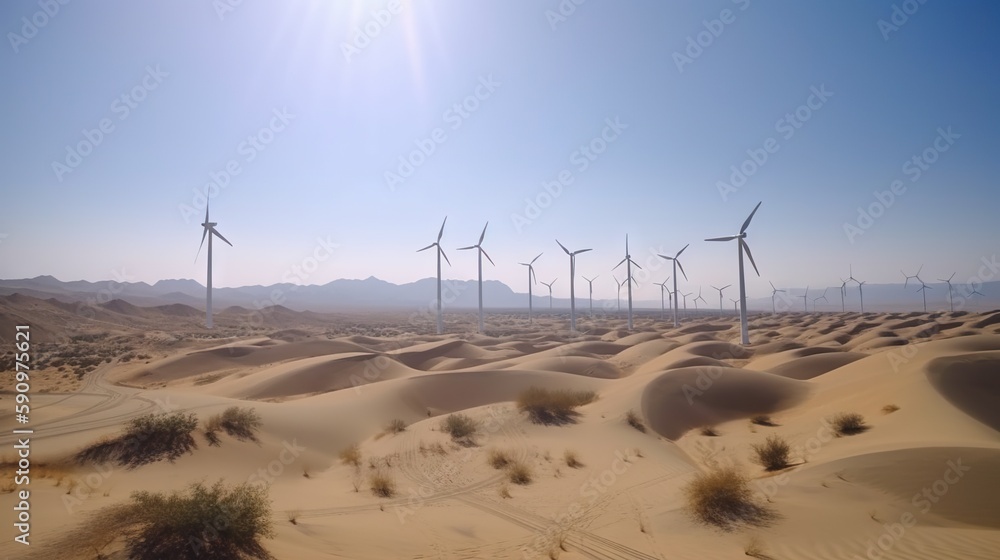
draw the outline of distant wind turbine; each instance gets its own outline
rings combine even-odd
[[[613,279],[614,279],[617,285],[617,311],[620,313],[621,310],[620,297],[621,288],[623,287],[624,283],[618,280],[616,276],[613,275]]]
[[[739,299],[729,298],[734,304],[734,314],[738,314],[738,307]]]
[[[926,295],[926,291],[933,288],[918,278],[922,286],[917,290],[923,293],[923,309],[925,313],[927,312]]]
[[[953,293],[952,288],[951,281],[954,277],[956,273],[954,273],[947,279],[939,279],[939,281],[944,282],[948,285],[949,300],[950,306],[950,310],[953,314],[954,310]]]
[[[600,276],[596,276],[593,278],[588,278],[584,276],[583,278],[588,282],[589,288],[589,312],[591,317],[593,317],[593,307],[592,288],[593,282]]]
[[[547,286],[549,290],[550,306],[550,311],[553,307],[553,303],[552,288],[553,284],[557,281],[557,278],[555,279],[549,283],[542,282],[543,285]]]
[[[203,236],[196,257],[196,261],[207,236],[208,238],[207,263],[207,284],[206,307],[206,328],[210,329],[213,328],[212,295],[212,276],[213,236],[216,236],[229,245],[233,245],[214,228],[218,223],[209,221],[209,209],[207,201],[205,221],[201,224],[203,227]]]
[[[707,304],[707,302],[702,296],[702,288],[703,287],[699,286],[699,291],[697,296],[693,301],[695,305],[696,311],[698,310],[698,301],[700,300],[703,302]]]
[[[919,275],[922,269],[922,265],[920,265],[916,274],[914,275],[907,275],[902,269],[901,272],[905,277],[904,288],[908,287],[908,283],[909,279],[915,279],[919,280]]]
[[[813,299],[814,305],[814,312],[816,312],[817,306],[817,301],[822,300],[828,302],[828,298],[827,300],[826,295],[828,288],[825,288],[823,293],[822,295],[818,297]]]
[[[478,328],[480,334],[484,333],[483,300],[483,289],[482,258],[485,255],[489,262],[495,266],[495,264],[482,247],[483,242],[488,225],[487,221],[477,244],[471,246],[458,248],[458,250],[465,250],[478,249],[478,303],[479,307]]]
[[[658,254],[659,257],[673,262],[673,299],[673,312],[674,328],[678,327],[678,303],[677,296],[678,292],[677,287],[677,270],[679,266],[681,271],[684,276],[685,280],[687,280],[686,272],[684,270],[679,260],[679,257],[690,244],[686,245],[672,257]]]
[[[437,322],[437,334],[443,334],[442,299],[442,287],[441,264],[441,257],[443,256],[450,267],[450,261],[443,250],[440,243],[447,218],[446,216],[439,231],[436,242],[416,251],[419,252],[436,247],[437,249],[437,296],[436,300]]]
[[[798,297],[802,297],[804,301],[804,312],[808,312],[807,304],[807,300],[809,288],[808,285],[805,290],[805,294],[801,296],[796,296]]]
[[[786,293],[786,290],[780,290],[775,287],[772,282],[768,281],[772,288],[772,315],[776,315],[775,298],[776,294],[780,292],[781,293]]]
[[[532,311],[533,307],[532,296],[532,284],[538,282],[534,272],[533,267],[534,262],[538,260],[543,253],[542,252],[528,263],[518,263],[524,266],[528,267],[528,276],[529,298],[529,326],[532,322]]]
[[[842,312],[846,312],[845,298],[846,294],[846,288],[847,280],[842,279],[842,284],[840,288],[840,292],[842,301]]]
[[[686,306],[686,298],[689,296],[693,295],[693,291],[692,293],[681,293],[681,295],[683,298],[684,309],[686,312],[687,307]]]
[[[863,281],[860,281],[853,276],[853,267],[851,264],[850,270],[850,274],[848,278],[849,281],[853,281],[858,284],[860,300],[861,313],[864,313],[863,300],[863,285],[867,282]]]
[[[746,241],[747,234],[746,230],[750,224],[752,219],[763,202],[758,202],[754,209],[742,225],[739,234],[730,236],[706,239],[706,241],[726,241],[737,240],[738,250],[739,278],[741,309],[741,336],[743,345],[749,345],[748,326],[745,281],[743,257],[745,252],[759,277],[759,272],[754,261],[749,246]]]
[[[725,286],[721,288],[713,286],[711,286],[712,288],[717,290],[719,292],[720,304],[720,317],[723,313],[723,291],[729,287],[731,287],[731,284]]]
[[[571,289],[570,293],[571,305],[571,322],[570,327],[571,331],[576,331],[575,314],[575,258],[578,254],[593,250],[591,249],[583,249],[571,252],[556,239],[557,243],[570,258],[570,281]]]
[[[665,319],[664,291],[669,293],[669,289],[667,287],[667,282],[670,278],[669,277],[661,283],[654,283],[661,287],[661,321]]]
[[[633,307],[632,302],[632,285],[635,281],[632,272],[632,266],[641,269],[639,265],[633,261],[629,252],[628,233],[626,236],[626,251],[625,258],[615,266],[612,270],[616,269],[623,264],[626,264],[627,278],[626,276],[625,282],[627,285],[628,311],[627,320],[628,331],[633,329],[633,320],[632,311]]]

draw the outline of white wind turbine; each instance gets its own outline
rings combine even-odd
[[[442,299],[442,287],[441,264],[441,257],[443,256],[450,267],[450,261],[443,250],[440,243],[447,218],[446,216],[439,231],[436,242],[416,251],[419,252],[436,247],[437,249],[437,290],[436,307],[437,315],[436,319],[437,325],[437,334],[443,334]]]
[[[846,296],[846,285],[849,280],[840,279],[842,280],[842,284],[840,288],[840,292],[842,301],[842,312],[846,312],[845,298]]]
[[[826,295],[828,288],[825,288],[823,293],[822,295],[818,297],[813,299],[814,305],[814,312],[816,312],[817,306],[817,301],[822,300],[828,302],[828,298],[827,300]]]
[[[579,254],[593,250],[591,249],[584,249],[571,252],[556,239],[557,243],[570,258],[570,280],[571,290],[570,294],[571,304],[571,322],[570,327],[572,332],[576,330],[575,315],[575,257]]]
[[[672,257],[667,256],[660,254],[657,255],[664,259],[672,261],[673,265],[673,304],[673,312],[674,328],[678,327],[678,302],[677,297],[678,293],[677,286],[677,270],[679,266],[681,271],[684,276],[685,280],[687,280],[686,272],[684,270],[679,260],[680,254],[684,252],[689,245],[686,245]]]
[[[479,308],[478,325],[478,331],[481,335],[484,331],[483,304],[483,289],[482,258],[485,255],[489,262],[495,266],[495,264],[482,247],[482,243],[484,239],[486,230],[488,226],[487,222],[480,236],[478,243],[472,246],[458,248],[458,250],[465,250],[478,249],[478,304]]]
[[[625,282],[627,285],[628,311],[627,320],[628,331],[633,329],[632,304],[632,284],[636,283],[632,274],[632,266],[641,269],[639,265],[633,261],[629,252],[628,235],[626,235],[626,251],[625,258],[615,266],[612,270],[616,269],[623,264],[626,264],[627,278],[626,276]]]
[[[214,228],[218,223],[209,221],[209,209],[207,201],[205,221],[201,224],[203,227],[203,235],[199,249],[196,255],[196,261],[207,236],[208,238],[207,263],[207,284],[206,307],[206,328],[210,329],[213,328],[212,295],[212,269],[213,243],[212,237],[216,236],[231,246],[233,245]]]
[[[731,287],[731,284],[720,288],[714,286],[710,286],[719,292],[720,304],[720,316],[724,315],[723,314],[723,291],[729,287]]]
[[[860,300],[861,313],[864,313],[863,300],[863,285],[867,282],[861,281],[853,277],[853,267],[851,264],[850,273],[848,280],[853,281],[858,284]]]
[[[804,312],[808,312],[807,304],[807,300],[809,288],[808,285],[805,290],[805,294],[801,296],[796,296],[803,298],[804,302]]]
[[[588,278],[584,276],[582,277],[588,282],[589,288],[589,313],[592,318],[593,316],[593,305],[592,292],[593,282],[600,276],[596,276],[593,278]]]
[[[904,288],[907,288],[909,279],[917,279],[919,282],[919,275],[922,270],[922,265],[920,265],[916,274],[914,275],[907,275],[902,269],[901,272],[905,277]]]
[[[528,267],[529,307],[529,325],[532,324],[532,313],[533,307],[532,284],[538,282],[534,272],[533,267],[534,262],[542,255],[542,252],[528,263],[518,263],[524,266]]]
[[[686,298],[689,296],[693,295],[693,291],[692,293],[681,293],[681,295],[683,298],[684,309],[685,311],[687,310],[686,303]]]
[[[738,314],[738,307],[739,299],[729,298],[734,304],[734,314]]]
[[[553,304],[552,287],[557,280],[557,278],[555,279],[549,283],[542,282],[542,284],[548,287],[549,293],[550,307],[550,311],[553,307]]]
[[[956,273],[954,273],[947,279],[939,279],[939,281],[944,282],[948,285],[949,300],[950,306],[950,310],[953,314],[954,312],[953,292],[952,289],[951,281],[954,277]]]
[[[621,289],[625,283],[619,281],[616,276],[613,275],[613,279],[614,279],[617,285],[617,310],[620,314],[621,309],[620,300],[620,295]]]
[[[707,304],[707,302],[702,296],[702,288],[700,285],[698,294],[696,298],[694,298],[693,303],[695,304],[696,312],[698,309],[698,301],[700,300],[705,303]]]
[[[671,278],[669,277],[660,283],[654,283],[661,287],[661,322],[665,317],[664,292],[665,291],[669,294],[669,290],[667,287],[667,281]]]
[[[923,309],[925,313],[927,312],[926,297],[926,290],[932,289],[932,287],[922,281],[921,279],[917,278],[920,282],[922,286],[917,290],[923,293]]]
[[[706,241],[726,241],[737,240],[738,248],[739,279],[741,307],[740,311],[741,319],[741,332],[743,345],[749,345],[748,325],[744,269],[743,256],[745,252],[759,277],[759,272],[753,259],[749,246],[745,240],[747,236],[746,231],[751,221],[762,202],[758,202],[754,209],[742,225],[739,234],[730,236],[706,239]]]
[[[772,315],[776,315],[775,299],[776,293],[786,293],[786,290],[780,290],[775,287],[772,282],[768,281],[772,288]]]

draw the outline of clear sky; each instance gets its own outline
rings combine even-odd
[[[614,297],[611,269],[623,256],[626,233],[636,262],[649,270],[636,297],[654,299],[668,270],[652,253],[673,253],[689,242],[683,261],[693,287],[736,283],[736,244],[704,243],[703,238],[734,234],[756,203],[763,201],[747,238],[762,275],[747,277],[750,296],[767,295],[769,279],[779,286],[835,285],[853,263],[856,278],[895,283],[924,263],[924,278],[973,276],[1000,242],[1000,135],[999,6],[995,1],[861,1],[792,2],[732,1],[493,0],[476,2],[288,1],[56,2],[56,0],[0,2],[5,42],[0,54],[4,84],[0,224],[0,278],[50,274],[64,280],[205,278],[205,253],[196,260],[207,191],[213,220],[235,247],[215,243],[215,286],[267,284],[288,280],[309,284],[373,276],[399,284],[435,275],[434,254],[414,252],[434,240],[444,215],[448,278],[476,278],[475,253],[454,249],[475,243],[486,220],[490,222],[484,246],[496,263],[484,275],[525,291],[523,262],[544,251],[537,264],[539,280],[556,278],[555,295],[568,296],[568,259],[554,242],[595,250],[577,257],[578,275],[596,276],[595,297]],[[881,212],[875,191],[892,191],[899,191]],[[876,216],[859,224],[858,208],[872,208]],[[747,178],[732,177],[734,167],[749,170]]]

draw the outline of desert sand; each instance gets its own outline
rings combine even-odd
[[[9,558],[71,558],[58,548],[90,515],[141,490],[172,491],[198,481],[267,482],[276,537],[262,542],[279,559],[489,558],[716,559],[755,557],[779,559],[997,559],[1000,540],[1000,313],[816,314],[752,315],[750,347],[741,347],[734,317],[687,317],[677,328],[652,313],[639,315],[632,333],[618,315],[578,319],[578,333],[570,333],[566,316],[540,315],[530,327],[524,314],[487,314],[487,335],[474,335],[474,314],[450,313],[444,337],[401,327],[407,316],[384,316],[366,323],[294,314],[247,334],[222,315],[212,334],[193,326],[198,317],[170,316],[165,310],[132,310],[136,324],[45,322],[46,304],[32,302],[39,332],[58,338],[60,328],[89,328],[108,357],[78,376],[55,364],[35,373],[31,547],[13,544],[14,528],[4,523],[0,555]],[[263,420],[258,443],[227,438],[212,447],[196,432],[198,448],[172,462],[162,461],[131,469],[110,465],[73,465],[68,461],[85,446],[118,432],[127,419],[150,412],[188,411],[204,419],[234,405],[254,408]],[[722,529],[699,522],[687,509],[683,489],[699,472],[735,464],[751,478],[756,499],[774,514],[769,520]],[[576,420],[562,425],[536,425],[514,405],[519,393],[530,387],[595,391],[598,399],[577,409]],[[770,473],[752,461],[751,445],[778,434],[792,445],[791,467]],[[510,484],[486,460],[491,449],[502,449],[531,466],[533,480],[527,485]],[[481,421],[473,446],[458,445],[440,429],[443,417],[459,411]],[[861,413],[869,429],[837,438],[828,419],[841,412]],[[376,497],[364,478],[375,467],[389,473],[397,485],[393,498]],[[75,547],[78,558],[121,557],[122,542],[112,541],[97,550]],[[11,462],[10,393],[3,395],[3,461]],[[357,443],[362,465],[344,464],[339,454]],[[407,424],[403,432],[388,434],[384,428],[395,418]],[[631,409],[647,429],[643,432],[625,422]],[[3,510],[9,512],[15,496],[0,494]],[[563,456],[569,449],[582,464],[570,467]]]

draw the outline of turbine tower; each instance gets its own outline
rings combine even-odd
[[[670,279],[669,277],[661,283],[654,283],[661,287],[661,321],[664,320],[665,316],[664,295],[664,291],[667,291],[669,293],[666,283]]]
[[[532,310],[533,308],[532,283],[537,283],[537,279],[534,272],[533,267],[534,262],[542,255],[542,252],[528,263],[518,263],[524,266],[528,267],[528,276],[529,298],[529,325],[532,324]]]
[[[686,298],[689,296],[693,295],[693,291],[692,293],[681,293],[681,295],[683,298],[684,309],[686,312],[687,307],[686,306]]]
[[[772,282],[768,281],[772,288],[772,315],[776,315],[775,298],[776,294],[780,292],[781,293],[786,293],[786,290],[780,290],[775,287]]]
[[[842,313],[846,311],[845,301],[847,280],[842,279],[842,284],[840,288],[841,297],[842,301]]]
[[[720,288],[714,286],[710,286],[719,292],[720,302],[720,318],[723,314],[723,291],[729,287],[731,287],[731,284]]]
[[[802,297],[804,301],[804,310],[807,314],[808,310],[807,305],[807,300],[809,288],[808,285],[805,290],[805,294],[801,296],[796,296],[798,297]]]
[[[436,307],[437,315],[436,319],[437,325],[437,334],[443,334],[442,299],[442,287],[441,264],[442,255],[451,267],[450,261],[444,252],[440,244],[447,217],[446,215],[439,231],[436,242],[416,251],[419,252],[436,247],[437,251],[437,290]]]
[[[686,245],[672,257],[667,256],[660,254],[657,255],[662,258],[673,262],[673,299],[673,314],[674,328],[678,327],[678,303],[677,296],[678,292],[677,287],[677,270],[679,266],[681,271],[684,276],[685,280],[687,280],[686,272],[684,270],[679,260],[680,254],[684,252],[689,245]]]
[[[207,284],[206,307],[206,328],[210,329],[213,328],[212,295],[212,274],[213,236],[216,236],[232,247],[232,244],[214,228],[218,223],[209,221],[209,209],[207,201],[205,221],[201,224],[203,228],[203,235],[199,249],[196,255],[196,261],[207,236],[208,238],[207,263]]]
[[[950,310],[953,314],[954,312],[953,292],[952,289],[951,281],[954,277],[956,273],[954,273],[947,279],[939,279],[939,281],[944,282],[948,285],[949,300],[950,306]]]
[[[616,269],[623,264],[626,264],[627,278],[626,276],[625,282],[627,285],[628,311],[628,321],[627,319],[628,330],[633,330],[632,301],[632,285],[635,281],[632,274],[632,266],[641,269],[639,265],[632,260],[629,250],[628,235],[626,235],[626,251],[625,258],[615,266],[612,270]]]
[[[465,250],[478,249],[478,303],[479,307],[478,326],[478,330],[480,334],[484,333],[483,302],[483,289],[482,258],[485,255],[489,262],[495,266],[495,264],[482,247],[483,242],[488,224],[487,222],[480,236],[478,243],[472,246],[458,248],[458,250]]]
[[[853,266],[851,265],[849,278],[848,279],[849,281],[853,281],[858,284],[860,300],[861,313],[864,313],[863,300],[863,285],[867,282],[861,281],[853,277]]]
[[[734,304],[734,314],[738,315],[738,307],[739,299],[729,298]]]
[[[557,280],[557,278],[555,279],[549,283],[542,282],[542,284],[548,287],[549,291],[550,307],[550,311],[553,307],[552,286]]]
[[[927,312],[926,297],[926,291],[933,288],[918,278],[922,286],[917,290],[923,293],[923,308],[925,314]]]
[[[596,276],[593,278],[588,278],[584,276],[583,278],[588,282],[589,286],[589,312],[592,319],[593,315],[593,306],[592,291],[592,287],[593,281],[597,279],[600,276]]]
[[[575,314],[575,258],[578,254],[593,250],[591,249],[583,249],[571,252],[556,239],[557,243],[570,258],[570,280],[571,290],[570,294],[571,304],[571,320],[570,327],[571,331],[576,331]]]
[[[730,236],[706,239],[706,241],[726,241],[737,240],[738,247],[740,296],[741,306],[741,332],[743,345],[749,345],[748,326],[745,281],[743,257],[745,252],[759,277],[759,272],[753,259],[749,246],[745,240],[747,236],[746,230],[750,224],[752,219],[763,202],[758,202],[754,209],[742,225],[739,234]]]
[[[616,276],[613,275],[613,279],[614,279],[617,285],[617,310],[620,314],[621,309],[620,300],[620,293],[622,286],[623,288],[624,283],[619,281]]]

